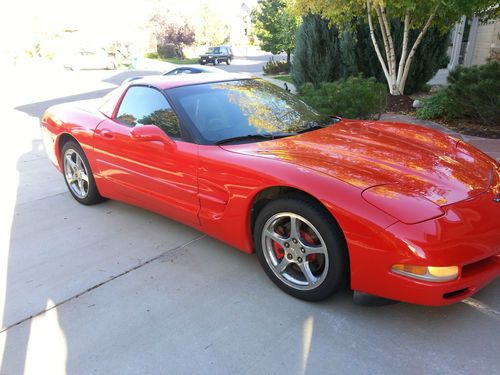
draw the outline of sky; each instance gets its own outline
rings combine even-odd
[[[0,51],[16,50],[25,45],[37,40],[43,40],[50,35],[65,29],[77,29],[88,38],[114,39],[126,37],[145,24],[155,9],[168,9],[189,19],[191,14],[196,13],[205,3],[225,17],[231,17],[241,5],[243,0],[88,0],[16,0],[14,1],[3,1],[0,7],[0,12],[3,16],[0,25],[0,32],[1,38]],[[244,0],[250,6],[254,5],[258,0]]]

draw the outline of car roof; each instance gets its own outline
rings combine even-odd
[[[248,74],[232,73],[200,73],[196,74],[161,76],[148,76],[135,80],[131,81],[130,85],[132,86],[143,85],[152,86],[162,90],[167,89],[198,84],[207,83],[256,78]]]
[[[174,68],[163,73],[163,75],[165,75],[176,70],[181,70],[179,69],[186,70],[188,69],[193,70],[198,70],[207,72],[226,73],[224,70],[218,68],[205,65],[195,64],[191,64],[189,65],[181,65]]]

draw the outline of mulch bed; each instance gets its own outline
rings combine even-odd
[[[463,134],[473,136],[496,139],[500,139],[500,127],[493,127],[475,122],[462,119],[463,120],[456,120],[445,122],[442,120],[432,120],[450,129]],[[414,99],[406,95],[395,96],[389,95],[387,97],[387,103],[386,112],[415,115],[416,110],[413,106]]]
[[[387,104],[386,111],[394,113],[404,113],[406,114],[415,112],[415,108],[413,108],[413,99],[406,95],[392,96],[394,95],[387,95]]]

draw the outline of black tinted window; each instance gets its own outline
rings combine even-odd
[[[177,118],[172,109],[165,98],[162,93],[157,90],[148,87],[136,86],[128,89],[120,105],[116,118],[117,121],[129,126],[134,126],[138,124],[145,125],[155,125],[161,128],[165,133],[171,137],[176,138],[180,138],[180,130]]]

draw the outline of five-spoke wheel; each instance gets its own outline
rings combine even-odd
[[[78,198],[83,199],[88,196],[89,188],[89,181],[88,172],[84,163],[81,157],[78,152],[70,148],[66,150],[63,156],[64,173],[66,181],[70,189]]]
[[[261,211],[256,221],[254,232],[254,238],[257,254],[261,264],[268,275],[281,289],[296,297],[307,300],[321,300],[333,294],[341,285],[346,275],[347,264],[344,238],[337,224],[324,208],[316,202],[299,197],[277,199],[268,203]]]
[[[91,169],[87,159],[81,147],[75,141],[68,141],[62,146],[61,155],[64,178],[71,194],[80,203],[88,205],[97,203],[103,200],[97,189]]]
[[[323,281],[328,272],[329,266],[329,259],[327,249],[321,234],[306,218],[291,212],[276,213],[268,219],[264,227],[264,234],[262,238],[262,245],[267,263],[278,278],[286,284],[292,287],[303,290],[313,289]]]

